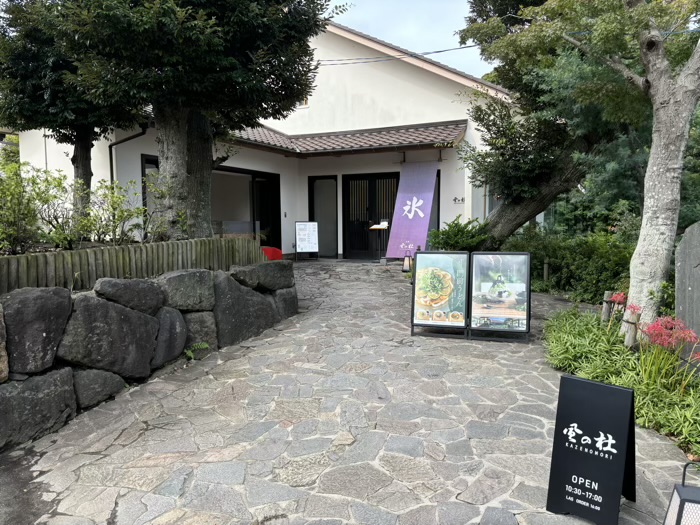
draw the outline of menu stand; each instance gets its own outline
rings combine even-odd
[[[368,227],[370,231],[376,231],[378,235],[374,238],[374,242],[376,245],[376,249],[377,255],[376,262],[381,263],[381,254],[380,237],[382,231],[388,230],[389,226],[388,221],[383,221],[379,224]]]

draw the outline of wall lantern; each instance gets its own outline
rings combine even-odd
[[[404,273],[410,273],[412,270],[413,263],[413,259],[409,251],[406,251],[406,253],[404,257],[402,271]]]
[[[690,465],[700,465],[697,463],[687,463],[684,467],[682,481],[681,485],[675,484],[671,499],[663,525],[693,525],[700,524],[700,487],[688,486],[685,483],[687,470]]]

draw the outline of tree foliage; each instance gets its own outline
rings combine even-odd
[[[308,39],[319,33],[327,21],[328,0],[307,0],[292,2],[281,0],[214,0],[205,2],[200,0],[78,0],[59,4],[56,9],[58,32],[70,48],[78,66],[76,84],[86,87],[92,99],[105,105],[129,99],[154,106],[195,108],[216,115],[219,122],[231,128],[254,125],[261,119],[285,117],[312,91],[316,64]]]
[[[57,142],[74,146],[74,152],[71,161],[74,167],[75,188],[86,188],[73,196],[73,205],[76,215],[84,215],[89,203],[92,178],[91,151],[94,142],[115,127],[128,128],[138,119],[137,108],[125,100],[106,103],[93,101],[82,88],[73,84],[69,79],[78,71],[73,59],[62,42],[56,38],[52,4],[37,0],[11,0],[3,4],[0,28],[0,123],[19,132],[41,128],[46,129]]]
[[[642,307],[642,321],[651,322],[657,310],[659,290],[668,272],[680,208],[681,168],[691,120],[700,96],[700,48],[695,28],[700,8],[698,0],[593,0],[585,2],[574,0],[548,0],[542,4],[523,8],[517,13],[518,23],[514,25],[503,16],[494,16],[471,25],[462,32],[462,39],[475,39],[481,46],[482,56],[520,70],[549,75],[548,89],[536,99],[546,105],[548,94],[566,84],[550,82],[561,78],[562,59],[582,61],[586,66],[577,70],[567,90],[570,94],[569,108],[594,105],[603,120],[614,120],[640,133],[645,110],[653,116],[648,162],[645,171],[643,213],[639,240],[630,265],[630,300]],[[606,69],[587,74],[601,67]],[[636,108],[630,115],[628,107]]]
[[[700,111],[696,111],[690,133],[688,145],[685,158],[683,178],[681,188],[681,204],[679,220],[679,230],[683,230],[700,220]]]
[[[18,132],[46,127],[60,144],[74,144],[78,134],[85,133],[92,142],[114,127],[129,127],[134,121],[135,116],[121,100],[116,104],[95,103],[80,88],[69,81],[69,77],[77,72],[76,65],[61,43],[57,42],[51,30],[51,20],[45,3],[31,1],[12,1],[4,3],[3,22],[0,27],[0,122]]]

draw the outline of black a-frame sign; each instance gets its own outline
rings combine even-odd
[[[617,525],[621,495],[631,502],[636,500],[634,420],[634,390],[602,384],[574,377],[564,376],[561,380],[556,420],[547,503],[547,510],[554,513],[573,514],[592,521],[599,525]]]

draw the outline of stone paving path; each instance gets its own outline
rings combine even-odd
[[[307,263],[296,266],[302,313],[259,337],[217,353],[193,365],[134,388],[73,420],[66,428],[6,457],[30,463],[34,478],[27,490],[47,506],[44,516],[29,516],[20,509],[13,515],[47,525],[230,525],[239,524],[274,525],[463,525],[467,523],[545,525],[584,523],[576,518],[550,515],[544,511],[559,374],[546,365],[540,343],[468,343],[461,340],[409,337],[410,287],[397,267],[341,263]],[[620,524],[649,525],[661,522],[670,488],[678,480],[684,456],[668,439],[637,428],[638,504],[624,503]],[[535,313],[555,309],[562,304],[538,297],[534,302]],[[22,525],[17,517],[7,525]]]

